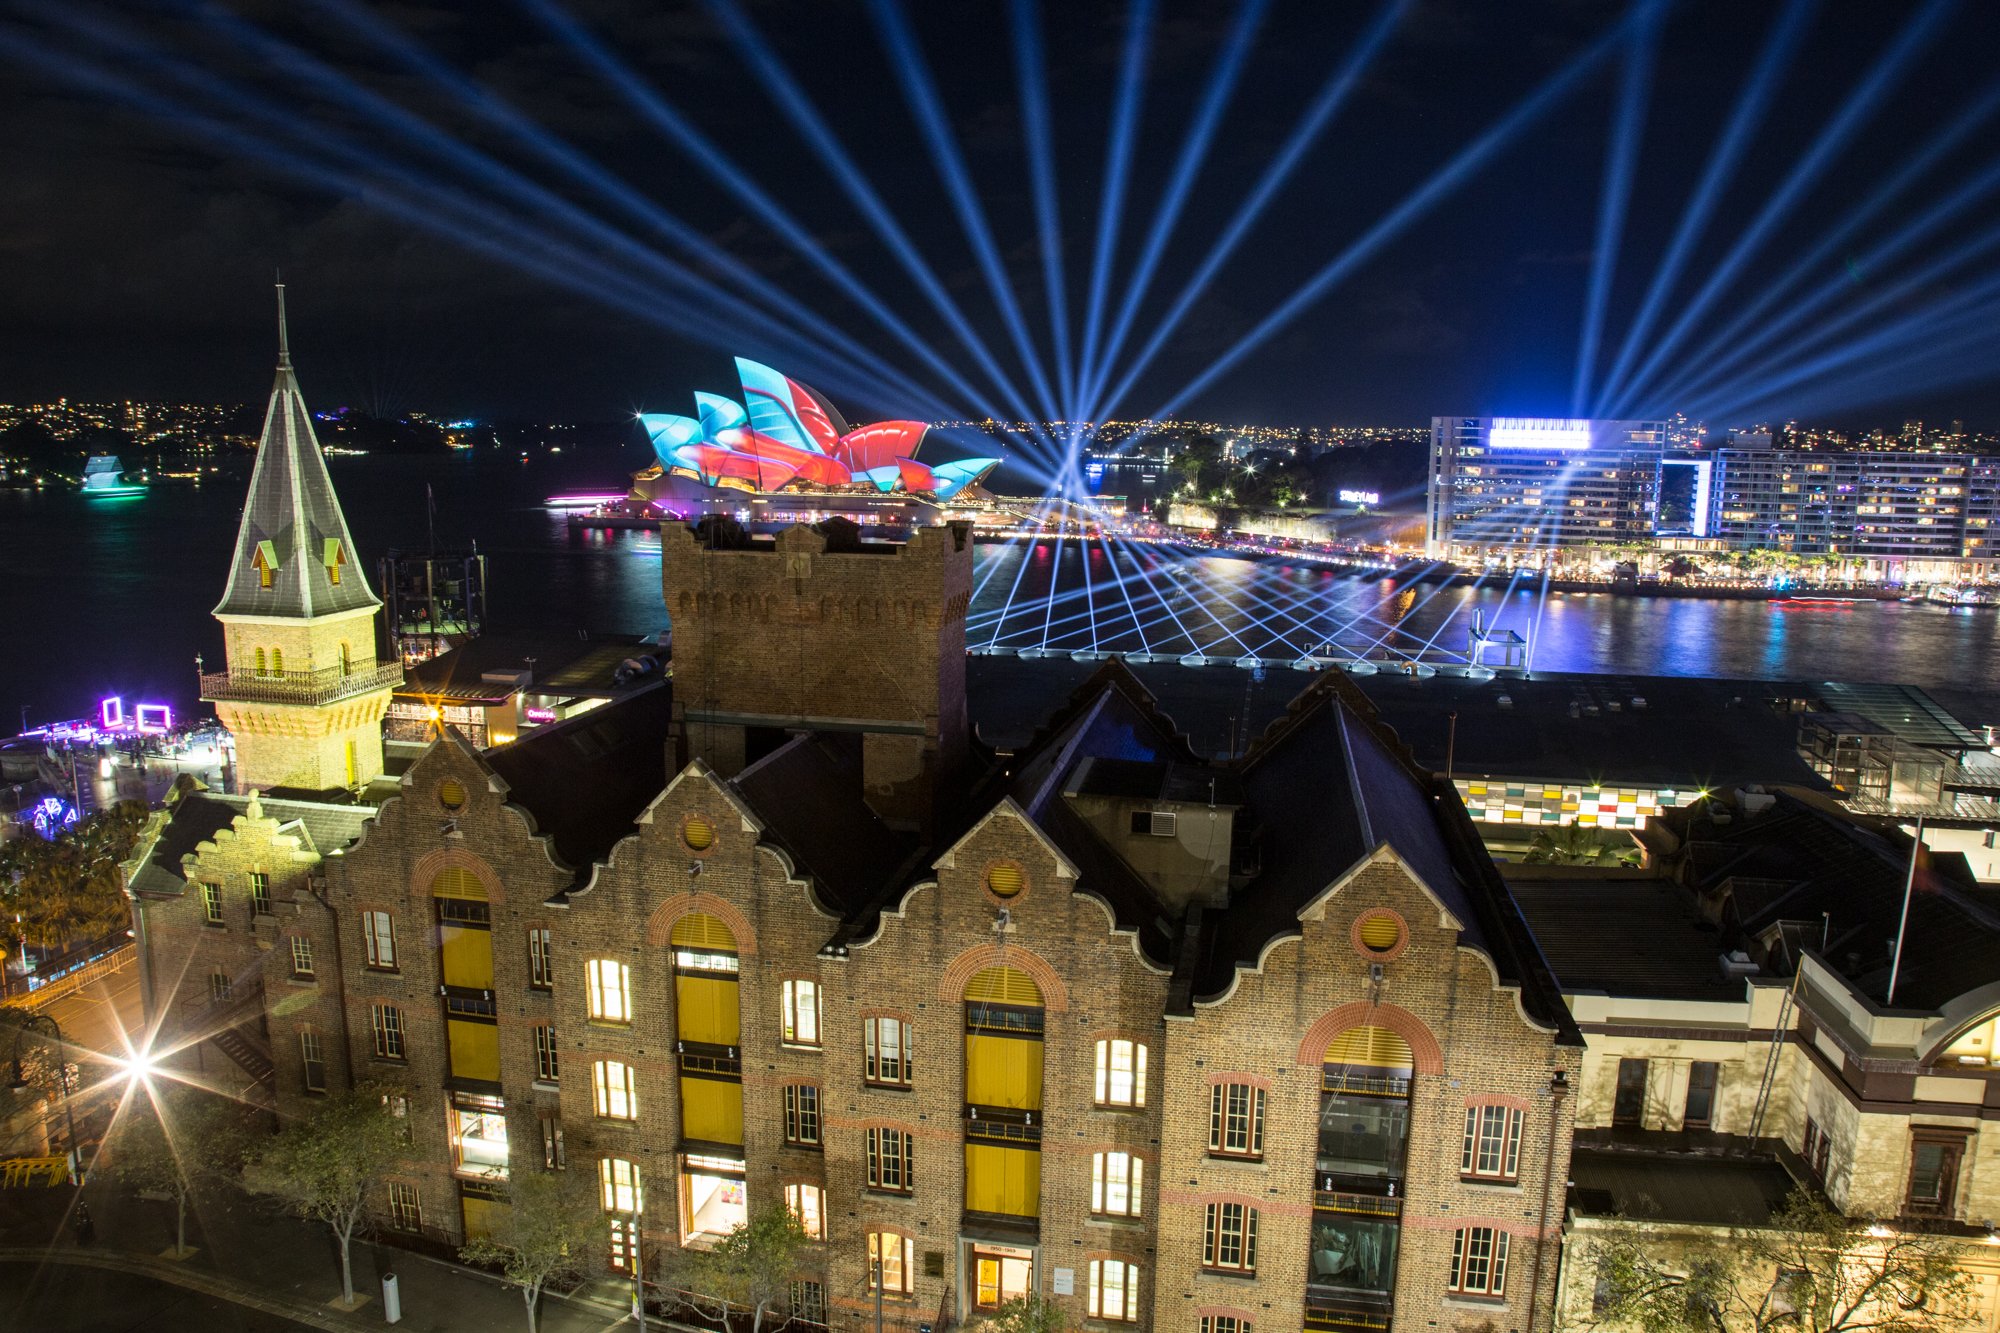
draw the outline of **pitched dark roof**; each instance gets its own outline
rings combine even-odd
[[[1691,893],[1670,881],[1629,875],[1624,877],[1507,878],[1507,882],[1564,992],[1597,992],[1624,997],[1682,1000],[1741,1001],[1745,996],[1746,981],[1724,979],[1719,960],[1724,949],[1718,929],[1703,920]]]
[[[172,805],[165,824],[134,881],[135,888],[177,892],[186,882],[182,861],[246,813],[251,797],[198,791],[186,794]],[[306,847],[323,855],[352,843],[374,812],[371,807],[266,798],[259,801],[263,817],[277,819],[283,830],[298,835]]]
[[[483,761],[509,785],[508,800],[529,810],[539,832],[552,837],[557,854],[565,864],[584,872],[632,830],[634,820],[665,787],[668,775],[666,754],[671,708],[671,683],[656,680],[652,685],[557,724],[539,728],[519,741],[485,751]]]
[[[1782,792],[1773,809],[1758,819],[1709,832],[1700,845],[1694,887],[1706,894],[1729,898],[1743,939],[1754,940],[1782,922],[1801,921],[1824,927],[1825,945],[1813,951],[1859,991],[1878,1004],[1884,1003],[1910,862],[1911,839],[1892,826],[1861,820]],[[1966,993],[2000,981],[2000,914],[1988,893],[1973,882],[1961,855],[1926,857],[1912,896],[1896,991],[1897,1008],[1935,1010]],[[1804,932],[1816,946],[1820,929]]]
[[[895,885],[922,845],[916,834],[891,829],[865,802],[862,784],[862,737],[857,733],[828,733],[799,735],[739,773],[731,784],[765,824],[765,836],[786,851],[801,874],[810,878],[823,909],[846,918],[874,904],[884,889]]]
[[[281,354],[224,595],[214,615],[270,616],[300,619],[380,606],[369,586],[325,464],[288,355]],[[328,564],[329,542],[338,542],[338,583],[334,582]],[[260,550],[265,564],[272,567],[271,587],[265,588],[258,566]]]

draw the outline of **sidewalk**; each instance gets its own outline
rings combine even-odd
[[[220,1189],[189,1203],[188,1242],[198,1253],[179,1262],[162,1256],[172,1245],[173,1206],[139,1199],[107,1184],[94,1183],[82,1192],[96,1226],[94,1242],[80,1247],[68,1219],[75,1192],[67,1188],[0,1191],[0,1327],[54,1327],[37,1313],[57,1301],[74,1309],[111,1272],[162,1282],[308,1328],[343,1331],[384,1326],[380,1275],[393,1270],[399,1281],[403,1328],[431,1333],[505,1333],[527,1328],[521,1293],[494,1277],[358,1237],[353,1246],[354,1286],[365,1302],[352,1313],[337,1308],[340,1286],[337,1246],[327,1228],[274,1212],[262,1201]],[[629,1306],[617,1283],[589,1282],[572,1298],[545,1294],[540,1307],[543,1333],[595,1333],[629,1323]],[[267,1319],[224,1327],[283,1327]],[[119,1283],[120,1300],[129,1300],[131,1283]]]

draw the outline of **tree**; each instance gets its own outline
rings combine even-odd
[[[365,1085],[320,1101],[310,1112],[289,1123],[247,1166],[244,1179],[247,1189],[277,1198],[297,1216],[327,1224],[339,1244],[344,1304],[354,1306],[350,1245],[354,1231],[361,1220],[373,1185],[405,1148],[403,1122],[387,1113],[383,1087]]]
[[[1038,1295],[1012,1298],[1003,1303],[987,1322],[987,1327],[998,1333],[1063,1333],[1067,1320],[1062,1307]]]
[[[773,1202],[758,1210],[710,1249],[682,1249],[668,1256],[668,1277],[697,1300],[708,1299],[720,1306],[714,1316],[723,1317],[731,1306],[752,1312],[752,1333],[761,1333],[766,1316],[789,1306],[791,1282],[811,1241],[797,1217],[780,1202]]]
[[[1631,845],[1629,838],[1621,838],[1618,842],[1608,841],[1589,828],[1573,824],[1554,829],[1543,828],[1536,831],[1523,861],[1532,864],[1616,866],[1636,865],[1640,859],[1637,849]]]
[[[128,858],[148,815],[144,802],[123,801],[94,814],[49,840],[29,831],[0,844],[0,876],[7,898],[6,924],[18,915],[21,924],[13,929],[14,938],[45,949],[60,950],[81,939],[94,939],[131,926],[131,911],[124,890],[122,863]]]
[[[175,1255],[188,1255],[185,1226],[189,1195],[205,1180],[238,1176],[252,1144],[251,1110],[239,1102],[200,1089],[171,1083],[139,1091],[114,1121],[113,1131],[95,1167],[136,1190],[167,1194],[175,1204]]]
[[[1598,1244],[1594,1253],[1598,1282],[1597,1323],[1634,1326],[1646,1333],[1765,1333],[1782,1327],[1788,1333],[1935,1333],[1958,1323],[1972,1284],[1959,1266],[1962,1244],[1932,1231],[1885,1227],[1845,1216],[1818,1196],[1801,1189],[1764,1225],[1689,1244],[1669,1262],[1656,1238],[1624,1239]]]
[[[467,1263],[498,1267],[506,1280],[520,1289],[526,1309],[529,1333],[538,1333],[538,1299],[547,1284],[581,1278],[607,1250],[610,1223],[587,1179],[564,1172],[532,1172],[510,1182],[510,1209],[500,1235],[476,1239],[459,1250]]]

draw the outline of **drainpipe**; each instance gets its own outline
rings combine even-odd
[[[1557,1069],[1550,1082],[1551,1112],[1544,1181],[1534,1262],[1532,1270],[1527,1326],[1529,1333],[1536,1333],[1536,1317],[1540,1294],[1540,1279],[1548,1237],[1548,1222],[1554,1178],[1554,1165],[1563,1101],[1569,1089],[1565,1070]]]

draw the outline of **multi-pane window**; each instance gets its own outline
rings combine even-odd
[[[1145,1089],[1147,1050],[1142,1043],[1124,1039],[1110,1039],[1096,1042],[1095,1101],[1099,1106],[1140,1107],[1145,1106]]]
[[[528,927],[527,939],[530,986],[539,989],[551,989],[553,984],[552,928],[543,926]]]
[[[365,911],[360,914],[364,936],[366,966],[387,971],[397,967],[393,921],[390,913],[383,911]]]
[[[628,966],[613,959],[589,959],[586,964],[588,1009],[590,1019],[603,1022],[631,1023],[632,1013]]]
[[[300,1042],[303,1076],[303,1085],[306,1091],[318,1093],[326,1091],[325,1068],[320,1037],[315,1031],[308,1029],[300,1031]]]
[[[1448,1284],[1450,1291],[1466,1294],[1498,1297],[1503,1296],[1509,1244],[1509,1233],[1490,1227],[1473,1227],[1455,1231]]]
[[[267,915],[273,911],[268,874],[261,872],[250,872],[248,876],[251,892],[253,913]]]
[[[204,913],[205,925],[218,926],[223,925],[223,910],[220,885],[212,883],[201,883],[200,890]]]
[[[782,1006],[783,1040],[786,1044],[815,1047],[820,1045],[821,996],[818,984],[811,980],[793,979],[782,982]]]
[[[1139,1270],[1137,1265],[1118,1259],[1091,1260],[1088,1267],[1088,1287],[1087,1312],[1090,1317],[1116,1321],[1137,1321],[1139,1317]]]
[[[636,1095],[634,1069],[623,1062],[601,1060],[594,1063],[593,1076],[596,1115],[602,1119],[636,1120]]]
[[[1107,1152],[1093,1155],[1091,1212],[1100,1216],[1138,1217],[1142,1214],[1143,1162],[1137,1155],[1124,1152]]]
[[[545,1083],[555,1083],[559,1081],[559,1059],[555,1031],[551,1026],[542,1025],[534,1028],[534,1041],[536,1061],[536,1080]]]
[[[614,1158],[604,1158],[599,1160],[601,1203],[602,1210],[611,1216],[609,1255],[611,1267],[630,1272],[634,1257],[634,1220],[643,1208],[643,1189],[639,1167],[631,1161]]]
[[[231,999],[233,992],[233,981],[226,971],[216,970],[210,974],[211,1003],[221,1004]]]
[[[913,1238],[890,1232],[870,1231],[868,1235],[869,1277],[868,1288],[873,1291],[878,1285],[886,1292],[909,1294],[913,1289]]]
[[[1520,1142],[1524,1117],[1522,1110],[1501,1106],[1475,1106],[1467,1108],[1460,1174],[1467,1178],[1513,1182],[1518,1176]]]
[[[1967,1141],[1965,1135],[1946,1129],[1913,1127],[1906,1209],[1910,1214],[1950,1217],[1954,1212],[1962,1159]]]
[[[872,1189],[903,1193],[911,1192],[913,1183],[913,1135],[905,1130],[888,1127],[869,1127],[866,1132],[867,1184]]]
[[[399,1008],[393,1005],[376,1004],[371,1006],[371,1020],[375,1055],[382,1059],[401,1060],[405,1058],[403,1019]]]
[[[824,1287],[820,1281],[808,1280],[794,1281],[791,1285],[791,1304],[794,1321],[824,1325],[827,1321],[826,1305]]]
[[[539,1120],[543,1147],[545,1170],[560,1170],[566,1168],[566,1151],[562,1126],[559,1118],[551,1114],[544,1114]]]
[[[1200,1333],[1254,1333],[1252,1321],[1232,1315],[1206,1315],[1200,1319]]]
[[[390,1182],[388,1186],[389,1205],[391,1222],[395,1229],[408,1232],[418,1232],[422,1230],[422,1214],[420,1196],[416,1186],[399,1182]]]
[[[824,1191],[819,1185],[808,1183],[791,1183],[784,1187],[785,1204],[789,1212],[797,1219],[806,1235],[811,1239],[820,1240],[825,1239]]]
[[[1801,1157],[1821,1183],[1825,1181],[1830,1160],[1831,1140],[1823,1128],[1809,1116],[1806,1121]]]
[[[784,1136],[786,1142],[792,1145],[818,1147],[821,1141],[819,1087],[811,1084],[789,1084],[783,1088]]]
[[[1256,1265],[1257,1210],[1243,1203],[1213,1202],[1206,1205],[1203,1262],[1207,1268],[1236,1272],[1253,1273]]]
[[[307,979],[314,977],[315,973],[312,943],[309,937],[301,935],[293,935],[288,938],[291,963],[291,974],[294,978]]]
[[[1211,1093],[1211,1120],[1208,1149],[1211,1154],[1247,1157],[1261,1157],[1263,1147],[1263,1131],[1266,1097],[1265,1089],[1245,1083],[1224,1083],[1213,1086]]]
[[[864,1076],[867,1082],[905,1087],[911,1083],[911,1032],[909,1023],[896,1018],[876,1016],[864,1020]]]

